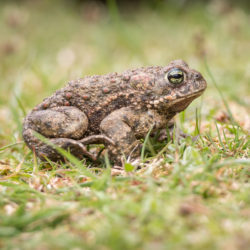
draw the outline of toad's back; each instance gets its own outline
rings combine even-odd
[[[145,92],[146,89],[139,89],[135,87],[135,77],[139,75],[151,74],[155,72],[158,72],[163,68],[158,66],[153,67],[144,67],[132,70],[127,70],[122,74],[112,73],[105,75],[88,76],[74,81],[70,81],[67,86],[55,92],[52,96],[45,99],[42,103],[35,107],[34,111],[43,110],[64,106],[69,106],[76,107],[85,113],[89,121],[89,126],[86,135],[95,134],[100,132],[99,125],[104,118],[113,111],[125,107],[131,107],[134,105],[136,109],[143,108],[145,105],[145,101],[146,97]],[[151,81],[153,81],[152,77]]]

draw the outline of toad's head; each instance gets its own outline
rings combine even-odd
[[[171,62],[168,66],[164,67],[159,71],[155,77],[154,87],[152,91],[154,101],[152,102],[157,109],[157,104],[162,109],[166,111],[175,113],[183,111],[191,102],[202,94],[206,88],[207,84],[205,80],[201,74],[197,71],[193,69],[190,69],[188,65],[184,61],[180,60],[176,60]]]

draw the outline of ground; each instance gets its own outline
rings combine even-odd
[[[27,1],[21,4],[4,0],[0,5],[0,76],[0,248],[5,249],[212,249],[248,249],[250,242],[250,232],[249,139],[250,120],[249,116],[250,56],[250,18],[248,10],[231,6],[225,1],[213,1],[205,5],[161,6],[124,9],[120,14],[112,3],[109,10],[98,4],[67,5],[62,1],[51,3],[47,1]],[[125,169],[113,168],[108,160],[97,165],[87,161],[80,162],[65,153],[69,161],[65,164],[42,164],[24,144],[21,135],[23,118],[29,110],[71,79],[93,74],[102,74],[115,71],[122,71],[128,68],[151,65],[166,65],[170,60],[183,58],[190,66],[202,72],[208,83],[208,88],[203,96],[195,101],[187,110],[176,117],[177,126],[192,136],[201,135],[196,141],[186,138],[169,140],[160,143],[154,138],[146,137],[141,156],[142,162],[138,169],[131,163],[125,164]]]

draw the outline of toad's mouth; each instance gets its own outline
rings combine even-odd
[[[198,91],[189,95],[183,96],[185,97],[180,97],[176,99],[172,102],[169,110],[172,112],[180,112],[186,109],[191,102],[195,99],[199,97],[205,91],[203,90],[199,91]]]
[[[204,91],[205,90],[200,90],[198,91],[193,93],[189,95],[187,95],[183,97],[177,98],[177,102],[178,101],[186,100],[192,98],[194,99],[200,96]]]

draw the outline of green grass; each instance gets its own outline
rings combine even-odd
[[[235,7],[231,9],[219,4],[195,5],[185,9],[168,6],[151,9],[147,7],[125,11],[120,15],[110,0],[111,16],[105,8],[97,5],[76,7],[58,2],[52,5],[47,1],[28,1],[23,4],[0,3],[0,142],[0,248],[7,249],[248,249],[250,243],[249,146],[250,43],[249,14],[243,10]],[[90,74],[99,74],[147,65],[164,65],[175,58],[183,58],[192,67],[202,72],[208,83],[208,88],[203,96],[191,104],[186,111],[176,117],[177,126],[192,136],[201,135],[194,143],[190,138],[160,142],[148,136],[145,140],[140,169],[130,163],[125,164],[125,169],[113,169],[108,160],[96,165],[88,161],[81,162],[66,153],[69,162],[63,165],[41,163],[23,143],[21,135],[23,118],[29,110],[70,80]]]

